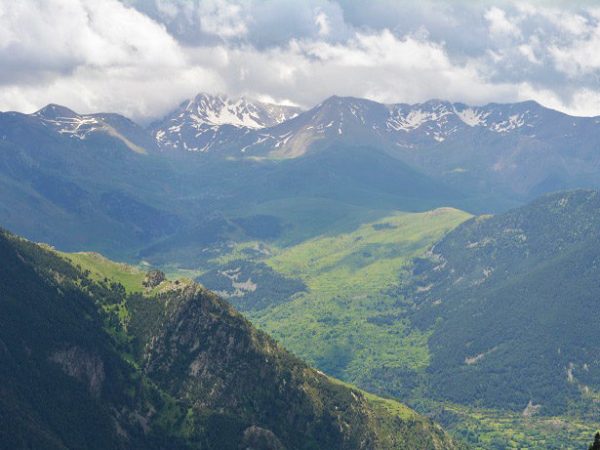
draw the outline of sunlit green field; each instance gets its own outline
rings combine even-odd
[[[450,207],[423,213],[399,213],[362,226],[351,232],[316,238],[291,247],[275,251],[275,255],[264,260],[268,265],[285,276],[302,279],[308,287],[308,291],[297,295],[293,300],[276,307],[250,314],[252,320],[283,343],[289,349],[331,374],[355,383],[367,377],[372,368],[384,366],[419,368],[428,365],[427,334],[411,329],[408,322],[401,319],[405,306],[388,292],[399,285],[411,258],[425,251],[445,233],[471,216]]]
[[[116,263],[108,259],[97,253],[90,252],[68,253],[59,252],[60,254],[70,260],[73,264],[91,272],[92,279],[99,280],[107,279],[116,281],[122,284],[125,288],[127,292],[138,292],[143,290],[143,283],[145,275],[145,271],[135,267],[125,264]]]

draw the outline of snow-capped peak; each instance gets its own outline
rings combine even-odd
[[[148,149],[156,149],[156,144],[141,127],[123,116],[114,113],[102,114],[79,114],[64,106],[54,104],[50,104],[30,115],[40,120],[42,124],[58,133],[75,139],[84,140],[97,132],[119,140],[131,150],[138,153],[146,153]]]
[[[238,130],[230,130],[230,134],[265,128],[279,124],[298,115],[301,110],[297,107],[261,102],[242,97],[235,99],[222,95],[199,94],[194,98],[182,103],[179,108],[159,123],[153,126],[152,132],[161,147],[171,149],[180,148],[193,151],[206,151],[219,142],[217,136],[223,133],[223,127],[231,126]]]
[[[103,127],[103,123],[92,115],[80,115],[66,107],[54,104],[49,104],[32,115],[40,118],[45,125],[55,129],[58,133],[68,135],[80,139],[85,139],[90,133]]]
[[[298,108],[250,100],[244,97],[233,99],[223,95],[214,96],[206,94],[200,94],[193,99],[183,103],[184,108],[180,109],[171,119],[171,122],[181,119],[189,118],[198,125],[230,125],[254,129],[263,128],[275,125],[296,116],[300,112]]]

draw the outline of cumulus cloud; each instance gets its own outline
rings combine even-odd
[[[224,88],[217,74],[208,66],[190,65],[186,51],[161,25],[138,11],[115,0],[92,1],[80,0],[32,0],[20,2],[2,2],[0,10],[0,64],[3,69],[0,76],[0,105],[1,109],[34,110],[50,102],[58,102],[83,111],[116,110],[138,118],[154,115],[157,110],[173,107],[173,99],[200,89]]]
[[[530,99],[574,114],[600,114],[600,96],[597,82],[600,69],[600,59],[595,50],[600,44],[600,10],[571,2],[563,6],[497,0],[494,5],[431,0],[420,2],[381,0],[370,5],[356,0],[337,1],[321,0],[293,1],[227,0],[0,0],[0,110],[32,111],[50,102],[62,103],[79,111],[117,111],[146,122],[167,112],[184,99],[202,91],[254,96],[310,107],[332,94],[365,97],[384,102],[415,102],[438,98],[477,104],[493,101],[504,102]]]
[[[247,34],[246,18],[243,13],[242,7],[232,2],[220,0],[207,0],[199,4],[198,10],[199,22],[201,28],[204,32],[224,38],[239,37],[243,36]]]
[[[567,43],[560,43],[549,46],[549,52],[553,59],[557,69],[571,77],[575,77],[597,72],[600,68],[600,54],[597,52],[600,47],[600,23],[596,22],[594,26],[590,29],[582,36],[578,33],[578,37]]]
[[[331,28],[330,22],[328,17],[324,11],[318,11],[315,17],[315,23],[318,28],[318,34],[321,36],[326,36],[330,34]]]
[[[490,33],[494,36],[508,37],[517,38],[521,38],[521,32],[518,26],[514,22],[514,18],[510,20],[507,16],[505,11],[499,7],[493,6],[486,11],[484,18],[489,22]]]

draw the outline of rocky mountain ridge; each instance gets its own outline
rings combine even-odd
[[[21,239],[2,231],[0,235],[0,284],[3,293],[0,303],[0,418],[0,448],[92,449],[110,448],[256,450],[345,449],[458,448],[440,427],[396,402],[380,399],[331,379],[288,353],[267,335],[258,331],[219,297],[190,281],[149,277],[92,255],[64,255]],[[100,275],[98,264],[114,273],[112,278]]]

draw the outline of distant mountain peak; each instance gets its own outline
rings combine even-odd
[[[131,150],[137,153],[146,153],[147,149],[156,149],[156,144],[143,128],[123,116],[113,113],[85,114],[79,114],[67,107],[55,104],[49,104],[29,116],[39,119],[43,125],[62,135],[81,140],[85,140],[90,136],[100,133],[104,136],[109,136],[120,141]]]
[[[81,115],[66,107],[54,104],[49,104],[32,115],[38,117],[42,120],[44,124],[54,129],[59,133],[80,139],[84,139],[92,132],[103,127],[102,121],[92,115]]]
[[[44,107],[32,114],[34,115],[47,120],[68,119],[76,118],[81,117],[77,113],[70,109],[64,106],[52,103],[50,103]]]
[[[179,108],[152,127],[152,133],[161,147],[168,149],[182,149],[192,151],[207,151],[228,138],[242,134],[250,130],[257,130],[273,126],[286,121],[298,115],[302,111],[296,107],[263,102],[245,97],[231,98],[222,94],[215,95],[200,93],[193,98],[182,103]]]
[[[259,129],[275,125],[295,116],[301,111],[296,107],[263,102],[245,97],[231,98],[224,94],[212,95],[200,92],[195,98],[182,103],[183,108],[180,108],[178,117],[184,117],[187,113],[191,114],[190,118],[199,125],[230,125],[254,129]]]

